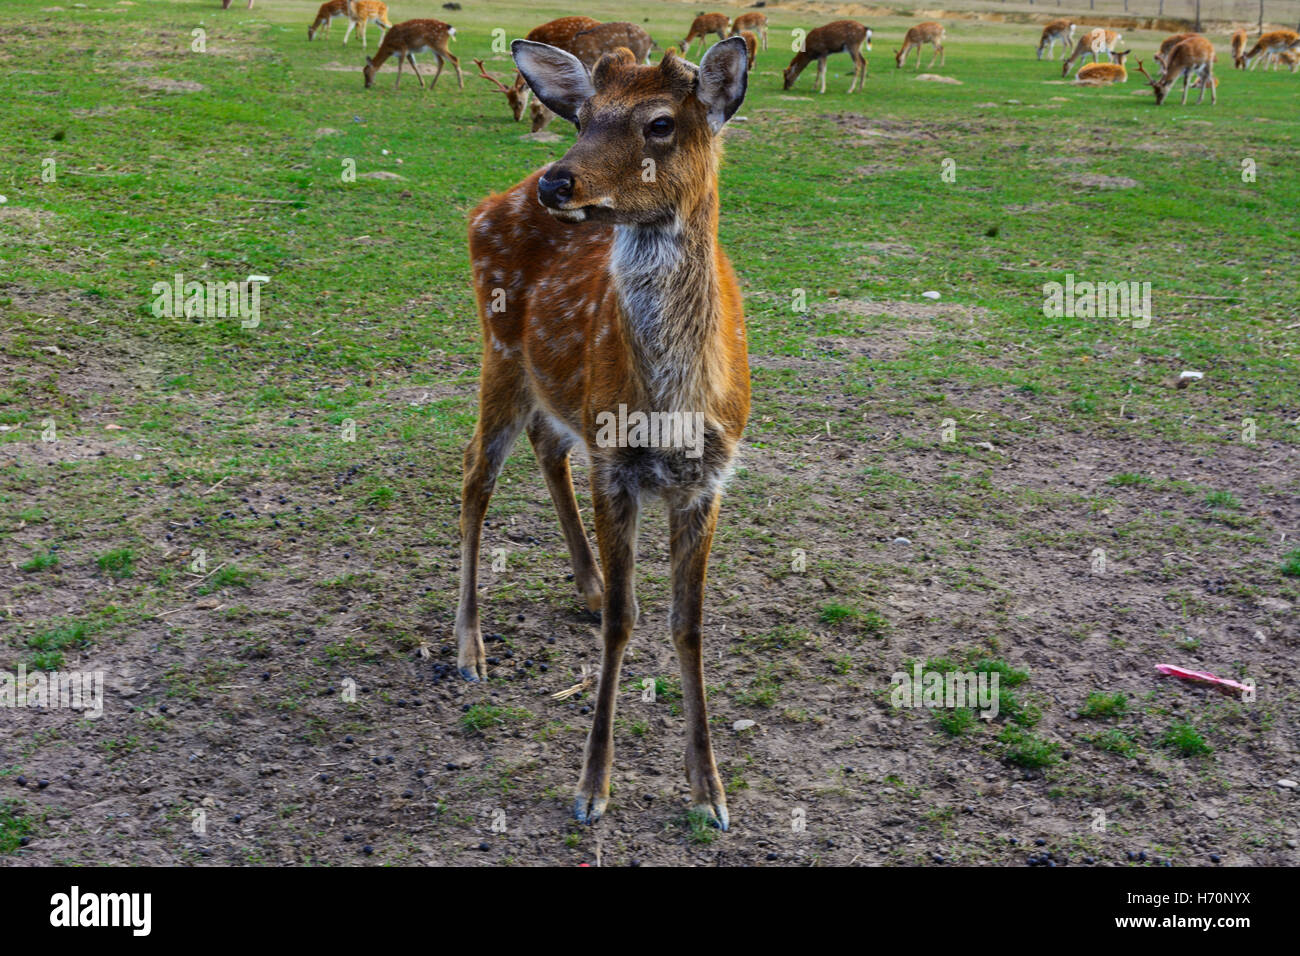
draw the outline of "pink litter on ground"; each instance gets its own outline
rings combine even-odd
[[[1205,683],[1235,693],[1243,693],[1252,690],[1248,686],[1233,680],[1221,678],[1207,672],[1195,671],[1168,664],[1155,665],[1156,670],[1166,675],[1201,683]]]

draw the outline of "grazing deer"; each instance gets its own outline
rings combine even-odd
[[[1266,56],[1266,67],[1270,61],[1276,70],[1278,54],[1288,50],[1300,51],[1300,34],[1292,30],[1278,30],[1263,34],[1251,49],[1243,56],[1249,69],[1253,70],[1261,54]]]
[[[755,33],[761,42],[761,50],[768,51],[768,21],[766,15],[760,12],[744,13],[732,20],[731,31],[732,36],[740,35],[747,30]]]
[[[403,62],[408,61],[423,89],[425,84],[416,64],[415,53],[431,52],[437,60],[437,70],[429,86],[433,89],[444,68],[444,61],[449,60],[455,68],[460,89],[465,88],[458,58],[450,52],[448,44],[455,36],[455,28],[444,22],[436,19],[414,19],[399,23],[386,32],[374,58],[368,57],[363,71],[366,89],[372,87],[375,75],[389,57],[396,56],[398,68],[395,89],[399,88]]]
[[[575,36],[600,25],[600,21],[584,16],[569,16],[550,21],[535,28],[526,35],[527,40],[546,44],[568,50]],[[487,73],[480,61],[475,61],[479,64],[481,77],[494,84],[505,95],[515,120],[520,121],[529,108],[530,90],[521,72],[517,71],[512,85],[508,87]],[[552,114],[544,109],[532,111],[533,132],[537,132],[546,125]]]
[[[1098,86],[1126,82],[1128,77],[1124,62],[1132,51],[1129,50],[1115,52],[1115,61],[1107,63],[1092,63],[1082,66],[1076,76],[1076,82],[1081,84]]]
[[[1179,77],[1183,78],[1182,105],[1186,105],[1189,79],[1194,76],[1199,79],[1200,91],[1197,104],[1202,102],[1206,85],[1211,90],[1212,105],[1217,104],[1217,82],[1212,72],[1216,55],[1212,44],[1204,36],[1194,35],[1184,40],[1172,48],[1166,58],[1164,71],[1158,80],[1153,80],[1138,61],[1137,68],[1147,79],[1154,91],[1157,106],[1162,105],[1173,85]]]
[[[759,42],[757,36],[752,32],[748,30],[740,31],[739,36],[745,41],[748,55],[748,70],[752,71],[755,65]]]
[[[826,69],[828,56],[842,52],[848,53],[854,62],[854,77],[848,92],[853,93],[860,85],[865,86],[867,62],[861,51],[863,47],[870,52],[872,32],[870,28],[853,20],[838,20],[812,30],[805,37],[803,49],[797,53],[784,72],[784,89],[791,89],[799,76],[809,63],[816,60],[818,64],[817,82],[823,95],[826,90]]]
[[[689,56],[690,50],[694,40],[698,38],[703,49],[706,43],[706,39],[709,34],[717,34],[719,40],[725,39],[730,22],[730,18],[724,13],[712,13],[698,15],[693,21],[686,38],[682,41],[681,48],[683,56]]]
[[[574,54],[590,70],[603,54],[620,47],[629,49],[638,63],[648,63],[649,52],[655,45],[650,35],[639,25],[629,22],[606,22],[575,34],[569,46],[563,48]]]
[[[1234,69],[1246,69],[1244,52],[1248,41],[1248,35],[1246,30],[1242,29],[1236,29],[1231,36],[1231,49],[1234,65]]]
[[[1101,54],[1106,53],[1108,60],[1113,60],[1113,53],[1122,37],[1119,33],[1098,27],[1081,36],[1072,53],[1063,63],[1062,76],[1067,78],[1075,61],[1091,54],[1094,62],[1098,62]]]
[[[698,68],[670,52],[655,66],[638,66],[623,49],[605,55],[590,74],[572,53],[521,39],[512,44],[515,62],[540,100],[580,129],[576,144],[561,158],[504,193],[487,198],[471,215],[469,246],[484,342],[478,424],[465,456],[461,522],[462,570],[456,626],[459,674],[472,682],[488,675],[477,604],[477,568],[483,515],[506,456],[520,431],[527,430],[560,518],[578,588],[588,607],[601,609],[603,653],[593,719],[574,808],[578,821],[593,823],[607,810],[613,754],[614,716],[622,659],[639,614],[634,588],[638,519],[644,498],[662,497],[668,512],[672,602],[668,623],[680,663],[686,732],[685,765],[692,806],[725,830],[729,823],[725,795],[711,749],[702,660],[703,600],[708,556],[719,513],[720,495],[749,412],[749,373],[741,294],[728,259],[718,244],[720,131],[744,99],[747,82],[745,43],[732,37],[709,48]],[[678,413],[698,438],[695,443],[614,438],[609,416],[624,413]],[[569,468],[569,451],[578,444],[587,449],[600,568],[596,564],[577,508]],[[645,179],[645,159],[654,159],[655,176]]]
[[[1285,50],[1278,55],[1278,59],[1290,67],[1290,72],[1295,73],[1300,65],[1300,51],[1294,50]]]
[[[901,68],[910,49],[915,47],[917,51],[917,68],[919,71],[922,54],[922,46],[927,43],[933,44],[935,52],[927,69],[932,67],[937,57],[942,68],[945,62],[943,42],[945,34],[945,30],[941,23],[928,21],[913,26],[906,32],[902,48],[895,51],[896,67]]]
[[[1067,19],[1056,19],[1046,24],[1043,29],[1037,51],[1037,59],[1042,60],[1046,48],[1049,60],[1055,60],[1054,50],[1056,43],[1060,42],[1063,48],[1062,55],[1065,56],[1074,40],[1076,25]]]
[[[1161,44],[1158,51],[1154,55],[1154,59],[1160,67],[1163,74],[1165,63],[1169,54],[1173,48],[1183,41],[1189,38],[1201,35],[1196,33],[1182,33],[1168,36]]]
[[[316,33],[323,29],[327,35],[330,31],[333,19],[342,18],[348,18],[348,0],[329,0],[321,4],[314,21],[308,29],[308,37],[309,41],[313,40]]]
[[[345,46],[352,33],[358,26],[363,45],[363,50],[367,48],[366,30],[368,22],[374,22],[383,32],[393,28],[387,14],[388,10],[387,5],[379,0],[348,0],[347,9],[349,23],[343,42]]]

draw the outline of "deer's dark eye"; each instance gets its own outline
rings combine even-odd
[[[674,123],[672,119],[668,117],[660,117],[650,122],[646,129],[647,135],[653,137],[662,138],[671,135],[674,129]]]

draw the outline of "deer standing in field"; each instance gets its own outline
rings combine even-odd
[[[1234,69],[1246,69],[1244,52],[1248,41],[1248,35],[1246,30],[1242,29],[1236,29],[1231,36],[1231,49],[1234,65]]]
[[[328,0],[322,3],[312,24],[308,29],[308,41],[314,40],[314,35],[322,30],[327,34],[331,31],[332,20],[339,18],[348,18],[348,0]]]
[[[748,70],[752,71],[754,67],[759,44],[758,37],[751,31],[745,30],[740,32],[739,36],[745,41],[747,49],[747,64]]]
[[[1056,19],[1046,24],[1043,29],[1037,51],[1037,59],[1042,60],[1046,48],[1049,60],[1055,60],[1055,43],[1060,42],[1063,48],[1062,55],[1065,56],[1074,40],[1076,25],[1067,19]]]
[[[732,37],[709,48],[698,68],[670,52],[655,66],[639,66],[625,49],[605,55],[590,73],[572,53],[521,39],[512,44],[513,59],[542,103],[580,128],[577,142],[563,157],[510,189],[487,199],[470,214],[469,247],[484,342],[478,425],[466,451],[461,519],[462,571],[456,626],[459,674],[471,682],[489,676],[477,605],[477,572],[482,521],[496,478],[519,432],[526,429],[558,513],[579,591],[590,609],[600,609],[603,650],[594,714],[574,808],[578,821],[594,823],[608,808],[620,666],[639,613],[634,587],[639,513],[646,497],[661,497],[668,511],[672,604],[667,621],[680,663],[686,732],[685,763],[691,806],[725,830],[729,822],[724,790],[714,761],[706,708],[702,650],[703,602],[708,556],[719,513],[720,494],[749,413],[749,374],[741,292],[718,238],[721,130],[745,97],[747,78],[745,43]],[[569,451],[579,444],[587,449],[599,564],[595,561],[578,511],[569,468]],[[680,413],[680,442],[647,439],[644,432],[614,437],[611,415]],[[645,159],[654,160],[655,176],[645,179]]]
[[[702,48],[706,45],[706,39],[709,34],[716,34],[720,40],[726,39],[731,19],[724,13],[711,13],[698,15],[693,21],[686,37],[681,43],[682,56],[688,56],[693,42],[698,38]]]
[[[399,88],[403,62],[408,61],[423,89],[425,84],[416,64],[415,53],[431,52],[437,61],[437,68],[429,88],[434,88],[444,68],[444,61],[450,61],[456,70],[459,87],[464,88],[463,77],[458,59],[449,51],[449,42],[455,37],[455,28],[442,21],[434,19],[414,19],[402,22],[390,28],[385,34],[374,58],[366,57],[366,64],[363,71],[366,89],[372,87],[375,75],[389,57],[396,56],[398,68],[394,91]]]
[[[1113,61],[1113,52],[1122,38],[1119,33],[1103,28],[1095,28],[1080,38],[1071,54],[1063,62],[1062,76],[1067,78],[1075,61],[1091,54],[1094,63],[1099,61],[1102,53],[1106,54],[1108,59]]]
[[[574,54],[591,70],[602,55],[620,47],[629,49],[638,63],[648,63],[649,54],[654,45],[652,38],[643,28],[633,22],[604,22],[575,34],[569,46],[563,48]]]
[[[385,33],[393,27],[388,18],[388,6],[379,0],[347,0],[347,12],[349,23],[343,42],[345,46],[353,31],[359,27],[359,32],[363,45],[363,50],[367,48],[367,24],[372,22]]]
[[[1278,30],[1263,34],[1249,51],[1245,53],[1244,60],[1250,70],[1254,69],[1261,54],[1265,56],[1266,69],[1269,62],[1273,63],[1273,68],[1277,69],[1277,59],[1279,54],[1286,51],[1300,51],[1300,34],[1292,30]]]
[[[528,33],[525,40],[547,44],[568,51],[576,35],[601,25],[599,20],[584,16],[569,16],[550,21],[538,26]],[[522,73],[517,70],[512,86],[507,86],[486,72],[481,61],[476,60],[482,77],[495,85],[505,96],[516,121],[520,121],[529,107],[531,91]],[[537,104],[532,104],[536,108],[531,111],[532,131],[536,132],[544,128],[553,114]]]
[[[1163,72],[1167,58],[1172,49],[1185,40],[1192,37],[1201,35],[1196,33],[1181,33],[1170,36],[1163,40],[1158,50],[1154,55],[1154,59],[1160,67],[1163,74]]]
[[[1183,80],[1182,105],[1186,105],[1189,79],[1195,76],[1199,81],[1200,91],[1197,104],[1201,104],[1207,85],[1211,91],[1212,105],[1217,104],[1217,81],[1213,76],[1213,64],[1215,60],[1215,52],[1212,44],[1203,36],[1193,35],[1172,48],[1166,58],[1163,72],[1158,79],[1153,80],[1138,61],[1137,68],[1147,79],[1154,91],[1157,106],[1162,105],[1173,85],[1180,76]]]
[[[768,21],[766,15],[760,12],[744,13],[732,20],[731,31],[732,36],[742,35],[744,31],[753,31],[761,42],[761,49],[766,52],[768,48]]]
[[[1294,50],[1285,50],[1278,55],[1279,60],[1290,67],[1290,72],[1295,73],[1300,65],[1300,51]]]
[[[790,90],[807,65],[815,60],[818,64],[817,82],[821,93],[825,94],[827,60],[830,55],[842,52],[848,53],[854,62],[854,77],[848,92],[853,93],[860,85],[865,86],[867,62],[862,52],[863,47],[870,52],[872,33],[871,29],[860,23],[850,20],[839,20],[811,30],[804,39],[803,49],[797,53],[784,72],[784,89]]]
[[[920,68],[923,44],[929,43],[933,45],[935,52],[927,69],[932,68],[937,57],[942,68],[945,62],[943,42],[945,34],[945,30],[941,23],[928,21],[912,26],[905,35],[902,48],[895,51],[896,67],[902,68],[908,53],[914,46],[917,51],[917,61],[916,70]]]
[[[1076,82],[1085,85],[1100,86],[1126,82],[1128,77],[1125,62],[1132,50],[1116,51],[1114,62],[1102,63],[1092,63],[1082,66],[1076,76]]]

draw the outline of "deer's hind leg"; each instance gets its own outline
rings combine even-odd
[[[510,451],[530,412],[525,399],[526,385],[517,366],[512,367],[501,361],[493,362],[490,351],[485,355],[481,380],[479,417],[474,435],[465,451],[460,523],[461,541],[461,575],[455,631],[458,647],[457,667],[461,676],[471,682],[487,677],[486,653],[481,636],[478,608],[478,563],[483,519],[498,476]]]
[[[703,597],[710,548],[718,517],[720,498],[715,495],[689,502],[669,503],[670,555],[673,593],[670,626],[681,669],[683,706],[686,722],[685,772],[690,786],[692,811],[702,814],[722,830],[728,829],[729,821],[724,789],[717,768],[711,744],[706,704],[702,654]]]
[[[570,452],[575,442],[571,436],[563,434],[538,413],[528,423],[527,432],[552,498],[568,549],[576,586],[590,612],[599,614],[603,599],[604,582],[592,550],[578,509],[570,467]]]

